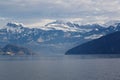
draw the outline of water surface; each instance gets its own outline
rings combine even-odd
[[[10,57],[5,60],[4,61],[5,57],[1,58],[0,65],[0,80],[120,80],[120,58],[102,58],[90,58],[92,57],[85,58],[85,56],[52,56],[45,56],[43,57],[36,58],[34,57],[26,57],[26,60],[24,56],[21,60],[19,57],[13,58],[14,57]]]

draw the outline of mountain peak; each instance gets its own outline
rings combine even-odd
[[[7,25],[3,28],[6,29],[9,33],[9,31],[15,33],[13,32],[21,33],[24,29],[24,25],[22,23],[11,22],[7,23]]]
[[[44,26],[46,26],[54,24],[58,24],[56,25],[60,24],[64,24],[64,25],[69,22],[65,20],[56,20],[56,21],[49,23]]]
[[[102,24],[106,27],[112,26],[117,27],[117,26],[120,22],[120,20],[113,20],[109,21],[104,24]]]
[[[13,27],[22,27],[24,25],[21,23],[13,22],[9,22],[9,24],[8,22],[6,26]]]

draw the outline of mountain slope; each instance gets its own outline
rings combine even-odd
[[[88,42],[78,46],[67,51],[66,54],[74,54],[72,55],[79,54],[120,54],[120,42],[119,44],[120,40],[120,31],[113,33],[100,38],[95,40],[91,41]]]

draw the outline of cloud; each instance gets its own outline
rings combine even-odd
[[[119,19],[120,17],[120,0],[0,0],[0,16],[14,19],[20,21],[24,22],[25,20],[26,22],[30,21],[30,22],[38,20],[37,22],[42,19],[63,19],[67,18],[69,19],[81,18],[84,22],[88,21],[88,22],[92,21],[96,21],[97,20],[98,22],[113,19]]]
[[[25,26],[28,26],[32,28],[34,27],[38,28],[39,27],[44,26],[49,23],[54,21],[56,20],[50,19],[41,19],[43,20],[39,20],[39,22],[37,22],[25,24]]]
[[[8,19],[9,18],[1,17],[0,16],[0,20],[3,21]]]

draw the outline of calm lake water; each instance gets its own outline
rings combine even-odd
[[[4,58],[6,57],[1,57],[0,66],[0,80],[120,80],[120,58],[116,57],[111,58],[111,56],[109,57],[92,57],[90,56],[86,58],[86,56],[46,56],[42,57],[21,57],[23,58],[17,57],[12,57]]]

